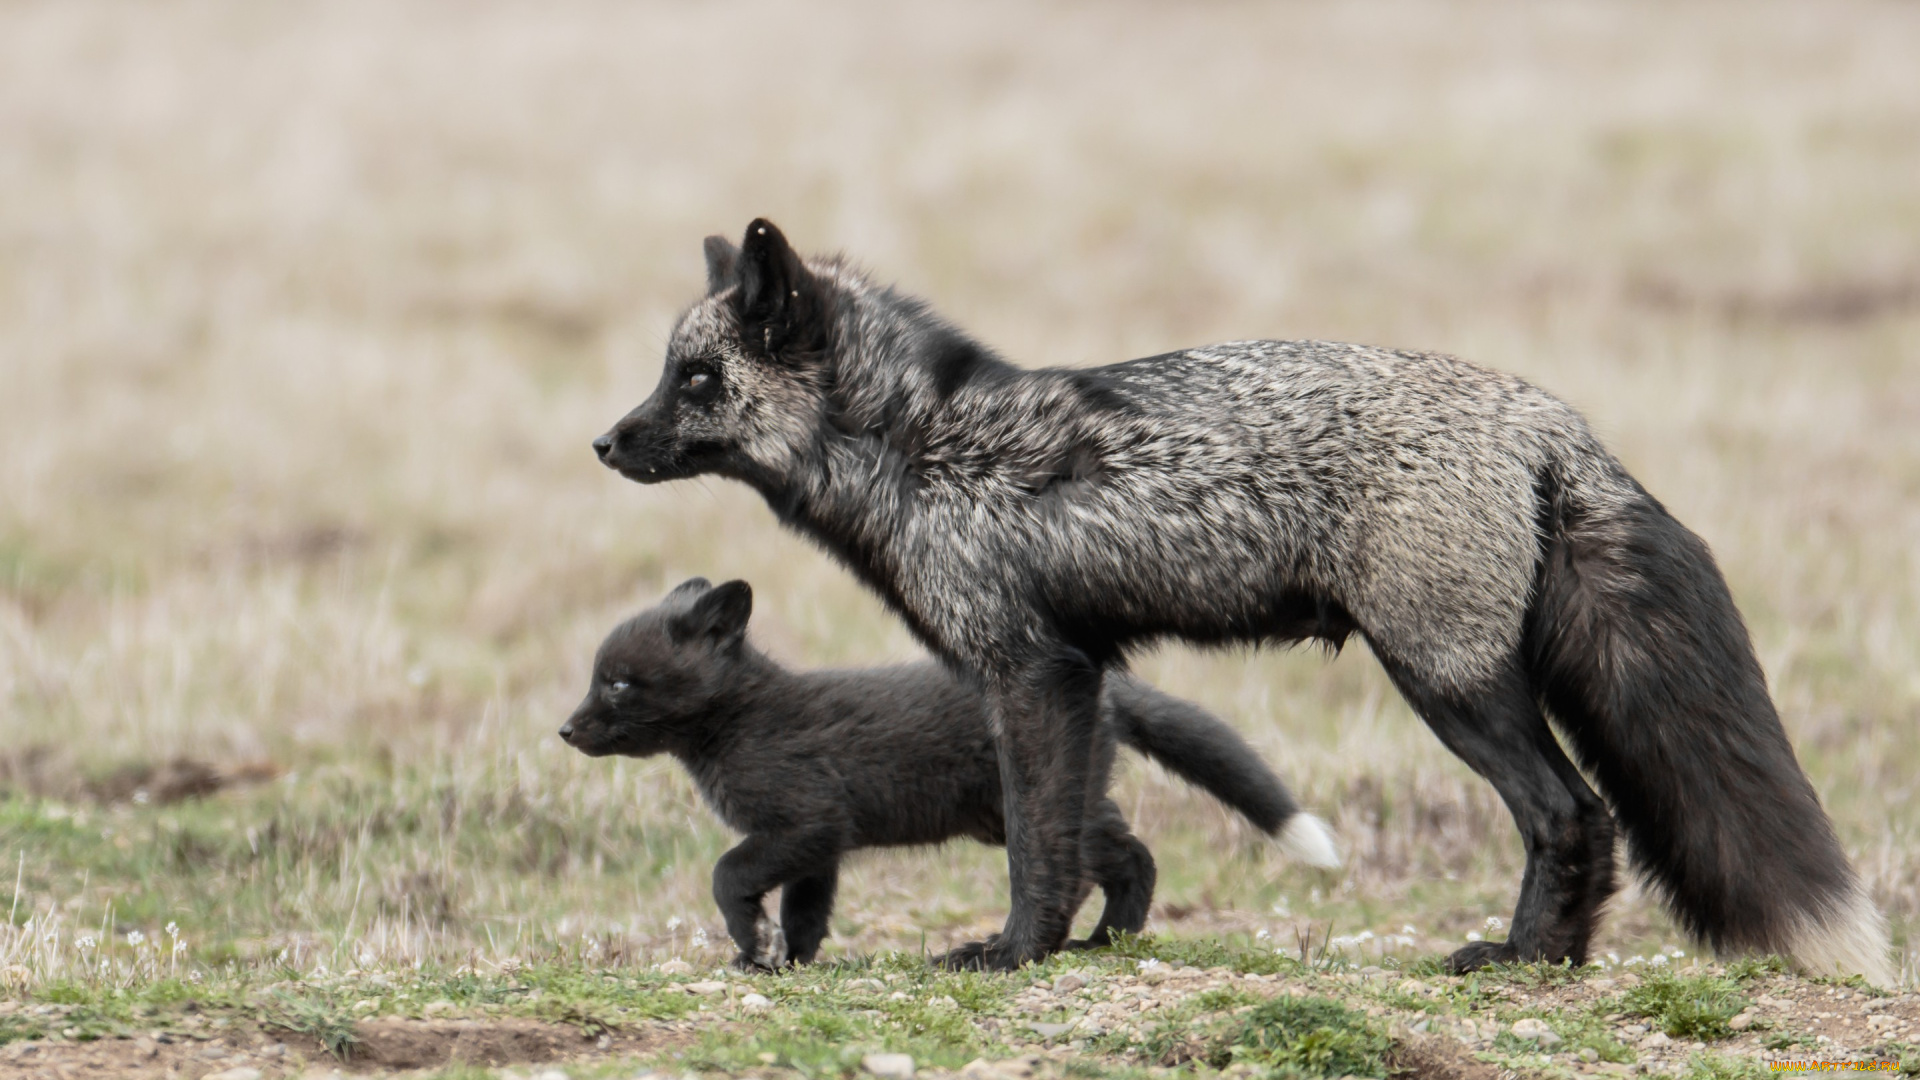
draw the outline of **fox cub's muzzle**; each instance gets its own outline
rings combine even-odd
[[[558,729],[559,737],[570,746],[590,756],[604,756],[615,752],[610,727],[604,717],[598,716],[590,705],[584,704]]]

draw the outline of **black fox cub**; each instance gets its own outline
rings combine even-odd
[[[998,757],[983,698],[933,662],[871,670],[790,672],[744,640],[752,602],[748,583],[690,580],[610,634],[596,656],[590,691],[559,734],[589,755],[671,753],[683,763],[718,816],[747,837],[714,868],[713,889],[744,968],[811,962],[826,933],[840,860],[846,852],[869,846],[932,844],[963,836],[998,845],[1006,840]],[[1106,944],[1112,929],[1136,933],[1144,924],[1155,881],[1154,860],[1105,793],[1116,740],[1141,751],[1234,808],[1296,858],[1319,866],[1338,863],[1323,823],[1298,809],[1286,788],[1241,738],[1217,718],[1127,677],[1108,680],[1082,863],[1089,876],[1078,897],[1099,885],[1106,907],[1087,944]],[[765,918],[763,896],[783,886],[779,929]]]

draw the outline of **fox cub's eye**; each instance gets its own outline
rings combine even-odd
[[[630,686],[629,682],[622,680],[617,680],[608,684],[608,693],[613,696],[617,696],[627,690]]]
[[[692,372],[685,377],[684,388],[689,391],[700,391],[708,389],[714,384],[714,377],[710,372]]]

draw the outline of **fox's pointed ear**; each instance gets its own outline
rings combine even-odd
[[[750,223],[737,260],[740,313],[747,345],[761,347],[769,357],[818,349],[824,346],[826,329],[820,286],[778,228],[763,218]]]
[[[734,580],[710,589],[699,596],[688,610],[673,619],[670,625],[673,636],[680,641],[705,638],[724,644],[733,644],[743,636],[752,611],[752,593],[749,584],[742,580]]]
[[[712,588],[711,582],[703,577],[694,577],[683,582],[670,591],[665,599],[686,599],[708,591]]]
[[[736,279],[736,271],[740,250],[723,236],[713,235],[705,238],[703,244],[706,263],[708,294],[712,295],[721,291],[734,283]]]

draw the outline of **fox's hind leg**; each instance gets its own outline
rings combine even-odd
[[[1158,874],[1150,850],[1132,833],[1115,802],[1103,798],[1088,815],[1083,840],[1083,861],[1090,881],[1101,887],[1105,903],[1101,918],[1086,939],[1067,942],[1067,948],[1099,948],[1112,943],[1112,932],[1137,933],[1144,927]]]
[[[1600,910],[1613,891],[1613,826],[1608,810],[1558,745],[1522,673],[1511,668],[1470,694],[1445,691],[1382,654],[1383,665],[1404,696],[1445,746],[1496,787],[1520,831],[1527,857],[1523,883],[1507,941],[1473,943],[1450,955],[1449,966],[1459,973],[1494,963],[1533,961],[1584,963]]]
[[[787,946],[787,962],[798,964],[812,963],[827,933],[837,885],[837,866],[825,872],[786,883],[782,890],[781,905],[781,922]]]

